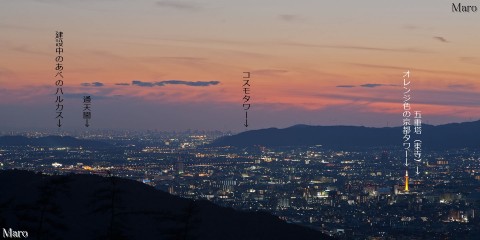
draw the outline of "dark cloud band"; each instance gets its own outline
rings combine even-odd
[[[100,82],[93,82],[91,83],[81,83],[81,86],[89,86],[96,87],[100,87],[104,86],[104,84]]]
[[[168,85],[183,85],[199,87],[204,87],[208,86],[217,85],[221,82],[217,81],[194,81],[174,80],[169,80],[157,82],[145,82],[137,80],[133,80],[131,85],[145,87],[163,86]]]

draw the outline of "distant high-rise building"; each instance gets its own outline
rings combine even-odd
[[[290,199],[288,197],[284,197],[279,199],[278,198],[277,209],[286,209],[290,207]]]
[[[184,172],[184,163],[182,161],[178,161],[176,164],[176,173],[179,174],[183,174]]]
[[[384,161],[388,161],[389,159],[389,155],[388,151],[384,150],[386,151],[383,151],[380,157],[380,160]]]

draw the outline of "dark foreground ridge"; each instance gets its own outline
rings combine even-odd
[[[332,239],[322,233],[296,225],[289,224],[268,213],[241,212],[217,206],[207,201],[195,201],[174,196],[139,182],[115,177],[105,177],[94,175],[69,175],[49,176],[38,173],[16,170],[0,171],[0,228],[11,229],[18,231],[28,231],[28,239],[198,239],[324,239]]]
[[[288,128],[282,129],[273,128],[248,131],[236,135],[219,138],[210,145],[213,146],[223,146],[246,147],[258,145],[265,146],[307,146],[320,145],[330,148],[344,149],[355,148],[367,148],[385,146],[401,146],[403,135],[402,131],[404,127],[392,127],[378,128],[351,126],[319,126],[297,125]],[[435,126],[423,124],[422,129],[422,134],[418,136],[423,142],[422,148],[429,149],[435,149],[476,148],[480,148],[480,120],[472,122],[456,123]],[[412,137],[414,128],[412,125]]]

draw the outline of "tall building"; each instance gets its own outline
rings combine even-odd
[[[406,170],[405,179],[405,192],[408,192],[409,190],[408,181],[409,179],[408,174],[408,170]]]
[[[183,174],[184,172],[184,163],[182,161],[178,161],[176,164],[176,170],[177,174]]]
[[[290,199],[288,197],[284,197],[279,199],[278,198],[277,206],[277,210],[282,209],[286,209],[290,207]]]

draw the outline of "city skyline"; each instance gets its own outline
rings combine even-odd
[[[422,155],[422,161],[405,167],[403,147],[384,138],[381,144],[364,144],[365,139],[350,140],[348,146],[338,145],[338,135],[309,144],[274,145],[251,143],[247,146],[226,143],[215,133],[146,133],[137,135],[120,133],[88,134],[80,138],[52,136],[40,138],[5,136],[0,137],[0,176],[3,180],[0,186],[6,194],[0,195],[1,212],[0,221],[15,230],[27,231],[32,236],[38,234],[19,213],[16,202],[22,201],[36,202],[36,193],[49,190],[36,185],[47,179],[58,178],[69,181],[52,181],[47,185],[58,189],[50,201],[63,207],[61,221],[67,225],[92,223],[81,218],[106,219],[112,215],[94,213],[78,215],[78,209],[88,213],[92,208],[91,201],[99,202],[121,198],[117,205],[106,207],[110,209],[139,207],[143,210],[125,216],[150,217],[151,210],[145,211],[145,204],[139,203],[137,197],[127,200],[125,196],[138,196],[131,190],[148,188],[171,199],[176,194],[175,206],[188,199],[195,200],[197,210],[207,200],[219,206],[251,213],[273,214],[277,222],[290,223],[284,226],[302,226],[339,239],[397,238],[412,239],[426,239],[449,238],[475,239],[479,231],[480,176],[478,138],[461,142],[454,138],[468,138],[467,132],[478,132],[478,123],[469,131],[461,130],[461,126],[455,126],[457,134],[448,134],[450,143],[439,148],[429,147]],[[146,231],[149,235],[173,233],[164,229],[172,225],[152,220],[132,221],[127,230],[152,224],[153,231]],[[214,211],[210,209],[197,217],[201,221],[192,221],[192,226],[208,233],[218,233],[217,225],[212,229],[202,225]],[[56,232],[63,237],[82,234],[94,235],[98,232],[66,227],[66,231]],[[81,205],[65,200],[65,191],[85,199]],[[91,185],[101,188],[104,194],[86,194],[83,189],[93,190]],[[277,239],[277,231],[266,233],[262,239]],[[162,200],[149,195],[155,206],[163,206]],[[97,184],[74,180],[95,177]],[[38,207],[25,211],[32,216],[38,216]],[[120,181],[138,185],[133,188],[119,186]],[[118,214],[118,223],[129,223],[122,214]],[[58,219],[58,212],[47,212],[50,219]],[[203,238],[204,233],[196,233],[199,239],[222,239],[218,237]],[[24,192],[28,197],[15,197],[18,191]],[[101,182],[112,184],[117,187],[106,188]],[[127,231],[121,224],[115,232]],[[187,228],[180,228],[177,233],[188,233]],[[105,194],[116,189],[120,189],[117,194]],[[243,221],[235,226],[247,226],[247,221]],[[44,229],[51,232],[53,227],[46,225]],[[161,211],[156,220],[165,218]],[[95,224],[96,229],[107,229],[103,226]],[[434,143],[425,139],[430,147]],[[298,139],[294,133],[290,139]],[[16,187],[11,191],[12,181]],[[40,180],[31,180],[34,175]]]
[[[213,1],[145,1],[134,3],[126,1],[76,1],[30,0],[2,2],[0,48],[4,57],[0,60],[0,94],[4,97],[0,105],[2,130],[19,129],[55,129],[55,31],[64,31],[64,90],[65,101],[63,130],[85,129],[82,117],[82,96],[92,96],[92,116],[90,129],[175,130],[197,129],[204,130],[240,131],[272,127],[282,128],[297,124],[322,125],[360,125],[380,127],[401,125],[403,71],[411,71],[412,107],[423,112],[425,123],[436,124],[477,120],[479,116],[478,106],[479,48],[477,42],[480,32],[476,13],[452,13],[450,1],[421,2],[369,1],[342,3],[323,3],[312,1],[249,1],[235,2]],[[244,127],[242,72],[250,72],[252,106],[249,113],[249,128]]]

